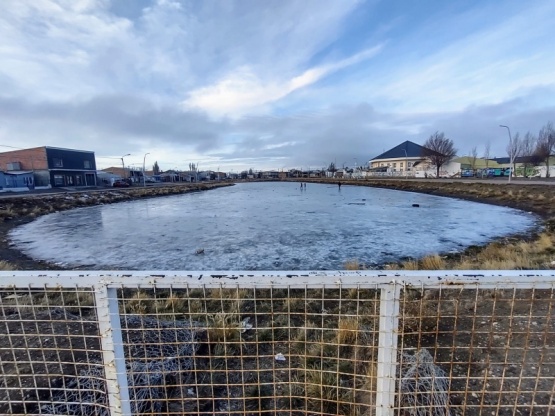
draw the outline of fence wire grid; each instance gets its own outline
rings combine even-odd
[[[406,416],[489,415],[555,415],[555,276],[533,271],[526,276],[499,272],[486,276],[448,276],[447,272],[419,273],[409,276],[363,272],[254,274],[136,273],[95,272],[29,275],[19,272],[0,276],[0,414],[27,415],[266,415],[395,415]]]

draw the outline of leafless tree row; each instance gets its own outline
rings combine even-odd
[[[513,162],[513,171],[515,167],[514,163],[515,159],[520,157],[525,173],[529,167],[536,166],[543,162],[546,164],[547,174],[549,178],[549,157],[555,153],[555,130],[552,122],[549,122],[539,130],[538,137],[529,131],[521,138],[518,131],[507,147],[506,150],[509,157]]]
[[[550,156],[555,155],[555,129],[552,122],[549,122],[540,129],[538,136],[528,131],[521,139],[519,132],[512,138],[506,149],[508,155],[513,164],[512,169],[514,173],[515,169],[515,161],[519,157],[519,163],[523,166],[525,174],[530,167],[545,163],[547,170],[547,177],[549,177],[549,168]],[[453,140],[446,137],[443,132],[435,132],[426,141],[423,147],[425,148],[423,156],[427,157],[430,161],[432,165],[436,167],[438,178],[441,167],[452,159],[456,154],[457,150],[454,146]],[[478,156],[478,151],[476,146],[472,148],[470,155],[470,163],[473,169],[475,169]],[[483,156],[487,168],[489,163],[491,143],[486,142]]]

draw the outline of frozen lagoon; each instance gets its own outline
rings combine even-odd
[[[9,237],[21,251],[36,259],[45,260],[66,267],[97,269],[162,270],[342,270],[346,261],[356,259],[365,264],[379,264],[407,257],[418,257],[439,252],[459,251],[470,245],[483,244],[495,237],[526,231],[535,226],[537,217],[513,209],[421,194],[373,188],[309,183],[304,191],[298,183],[269,182],[240,184],[204,192],[83,208],[48,215],[12,230]],[[197,249],[204,249],[204,254],[196,254]]]

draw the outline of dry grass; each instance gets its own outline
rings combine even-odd
[[[344,263],[344,269],[347,270],[363,270],[363,267],[361,263],[356,259],[351,259],[353,260],[349,260]]]
[[[240,335],[241,322],[237,314],[231,313],[220,312],[208,316],[208,341],[212,343],[224,343],[238,340]]]
[[[139,291],[134,294],[132,298],[125,303],[123,308],[123,312],[126,313],[136,314],[143,315],[151,311],[151,306],[155,302],[151,296],[145,292]]]
[[[437,255],[427,256],[419,260],[410,260],[397,264],[390,264],[385,267],[389,269],[414,270],[515,270],[550,269],[555,268],[555,250],[554,246],[555,240],[555,233],[546,230],[530,241],[513,241],[493,242],[471,253],[444,257]]]
[[[419,265],[420,269],[425,270],[440,270],[445,268],[445,262],[443,258],[438,255],[431,255],[423,258],[419,261]]]
[[[403,262],[402,261],[401,268],[403,270],[419,270],[419,264],[417,260],[408,260]]]
[[[358,333],[359,329],[359,323],[357,317],[348,317],[346,318],[340,318],[338,326],[337,337],[337,344],[342,345],[348,344],[351,345],[356,343]]]
[[[2,260],[0,260],[0,270],[5,271],[17,270],[15,266],[12,264],[6,261]]]

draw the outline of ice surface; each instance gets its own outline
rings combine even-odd
[[[485,243],[494,237],[525,231],[535,225],[535,216],[507,208],[421,194],[364,187],[311,184],[301,191],[298,183],[271,183],[244,184],[198,193],[83,208],[48,215],[13,230],[9,236],[20,250],[34,258],[45,260],[69,267],[84,267],[92,269],[181,270],[341,270],[347,260],[356,259],[365,264],[378,264],[408,256],[417,257],[432,253],[462,250],[466,246]]]

